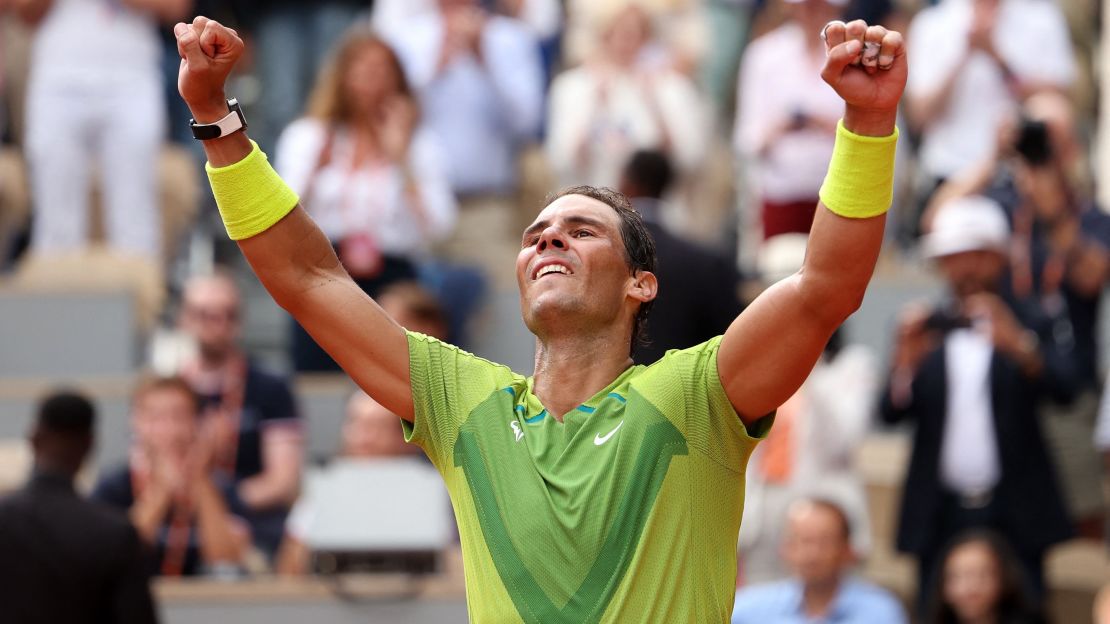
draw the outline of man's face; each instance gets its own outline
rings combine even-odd
[[[516,265],[517,279],[521,294],[522,315],[527,326],[536,335],[542,337],[562,326],[574,331],[618,323],[634,314],[635,305],[630,302],[628,296],[636,281],[626,261],[619,217],[613,208],[597,200],[579,195],[568,195],[558,199],[545,208],[525,231]]]
[[[219,358],[233,350],[239,335],[239,311],[240,305],[238,293],[233,285],[221,279],[212,278],[194,282],[188,285],[184,294],[180,322],[181,328],[195,340],[203,356]]]
[[[193,401],[180,390],[172,388],[158,388],[149,390],[138,399],[134,406],[134,425],[139,442],[146,448],[157,453],[164,453],[174,457],[180,457],[187,453],[196,438],[197,415]]]
[[[405,442],[399,418],[365,394],[356,394],[348,403],[346,419],[343,426],[344,457],[390,457],[411,455],[416,451],[416,447]]]
[[[999,252],[988,250],[977,250],[943,256],[937,259],[938,267],[952,291],[960,300],[971,295],[986,292],[995,292],[1005,269],[1005,259]]]
[[[788,518],[787,535],[783,548],[783,556],[792,571],[805,585],[827,585],[837,582],[843,572],[853,561],[850,543],[843,522],[837,513],[823,505],[803,504],[792,509]]]

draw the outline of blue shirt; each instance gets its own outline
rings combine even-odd
[[[891,593],[875,585],[853,578],[843,580],[826,618],[808,618],[803,609],[803,589],[800,582],[793,580],[751,586],[741,589],[737,594],[731,624],[821,624],[825,623],[852,624],[906,624],[906,618],[901,604]]]

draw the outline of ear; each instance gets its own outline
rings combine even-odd
[[[647,271],[638,271],[634,276],[631,286],[628,293],[631,298],[642,303],[646,303],[652,301],[656,298],[658,291],[658,280],[654,273]]]

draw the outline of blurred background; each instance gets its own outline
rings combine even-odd
[[[128,513],[150,550],[154,595],[165,622],[466,622],[461,562],[449,503],[434,467],[403,441],[397,419],[364,395],[266,293],[224,232],[176,84],[179,61],[171,26],[200,13],[236,28],[248,47],[226,90],[241,103],[254,138],[330,239],[351,276],[403,324],[530,375],[534,341],[521,322],[513,265],[522,232],[551,192],[573,183],[611,186],[631,197],[659,242],[661,289],[638,364],[717,335],[764,287],[798,269],[843,104],[818,76],[825,54],[819,31],[828,20],[861,18],[906,33],[910,67],[886,245],[864,305],[838,332],[807,384],[780,412],[775,431],[752,459],[739,558],[741,590],[788,578],[808,587],[807,564],[781,546],[797,536],[783,523],[794,500],[815,496],[835,503],[851,532],[846,561],[828,574],[855,574],[891,591],[916,621],[972,622],[1003,611],[1009,574],[1050,622],[1090,622],[1098,589],[1110,579],[1106,506],[1110,468],[1110,402],[1103,401],[1108,333],[1101,304],[1110,269],[1110,190],[1103,101],[1102,3],[1087,0],[0,0],[0,494],[24,488],[34,463],[27,437],[53,388],[74,388],[96,407],[95,448],[77,479],[79,493]],[[986,589],[964,591],[950,570],[969,529],[987,529]],[[182,486],[182,480],[211,486],[211,497]]]

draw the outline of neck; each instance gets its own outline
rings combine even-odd
[[[198,360],[198,366],[201,371],[206,372],[214,372],[223,369],[232,359],[236,352],[235,348],[231,348],[217,352],[202,352]]]
[[[58,461],[40,457],[35,460],[33,469],[35,473],[52,475],[58,477],[63,477],[72,481],[79,470],[80,465],[75,466],[71,463]]]
[[[631,365],[628,337],[617,339],[610,333],[598,335],[587,332],[537,340],[533,391],[551,415],[561,422],[564,415],[607,386]]]
[[[825,616],[828,612],[837,594],[839,587],[839,579],[833,579],[832,581],[806,584],[803,596],[803,607],[806,615],[811,617],[820,616]]]

